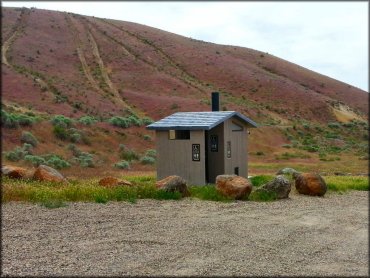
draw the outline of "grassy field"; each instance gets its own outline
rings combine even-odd
[[[16,180],[3,177],[2,184],[2,202],[17,201],[21,201],[37,203],[49,208],[65,206],[67,202],[75,202],[79,201],[86,202],[106,203],[110,201],[125,201],[135,203],[137,199],[177,200],[181,198],[180,192],[167,192],[155,189],[155,176],[149,176],[141,175],[139,176],[128,176],[124,177],[136,186],[128,187],[123,186],[112,188],[106,188],[98,185],[98,179],[76,180],[70,180],[70,184],[67,185],[48,182],[41,183],[36,181],[26,180]],[[344,192],[348,190],[369,190],[369,182],[367,177],[359,176],[323,176],[326,182],[329,190],[339,192]],[[205,200],[219,201],[228,202],[232,200],[223,196],[218,193],[213,185],[205,186],[189,186],[190,197]],[[249,198],[244,201],[271,201],[275,199],[274,196],[252,191]],[[260,175],[250,178],[254,187],[258,187],[273,179],[274,175]]]

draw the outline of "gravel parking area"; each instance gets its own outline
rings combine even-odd
[[[85,276],[141,275],[160,276],[166,275],[197,276],[264,275],[335,276],[369,276],[368,254],[369,197],[367,192],[352,191],[344,194],[328,193],[323,197],[302,196],[293,191],[289,199],[266,203],[248,202],[221,203],[187,198],[180,201],[139,200],[135,205],[125,202],[111,202],[107,204],[85,203],[69,203],[67,207],[48,209],[38,205],[21,203],[2,204],[2,275],[20,276],[25,275],[50,276],[72,275]]]

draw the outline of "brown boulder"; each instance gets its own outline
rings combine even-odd
[[[315,173],[301,173],[303,174],[296,175],[294,176],[295,182],[295,186],[298,192],[301,194],[309,195],[314,196],[322,196],[326,193],[327,189],[327,186],[324,180],[319,174]]]
[[[36,169],[33,175],[33,179],[41,181],[58,182],[62,182],[67,183],[67,181],[65,177],[55,169],[45,165],[39,165]]]
[[[124,185],[128,186],[132,186],[132,183],[126,180],[120,180],[114,177],[105,177],[99,180],[99,184],[100,186],[109,187],[124,186]]]
[[[17,179],[28,179],[32,177],[32,173],[28,170],[24,168],[13,166],[6,165],[2,166],[2,175],[6,176],[10,178]]]
[[[252,186],[251,182],[247,179],[239,176],[233,175],[220,175],[216,177],[216,190],[221,194],[227,197],[230,197],[234,199],[241,199],[245,197],[248,197],[252,190]]]
[[[177,191],[181,193],[183,197],[190,196],[190,193],[187,187],[187,185],[186,181],[182,178],[178,176],[174,175],[165,178],[161,180],[156,182],[156,187],[165,191],[169,192],[173,192]]]

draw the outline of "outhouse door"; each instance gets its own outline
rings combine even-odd
[[[206,183],[215,183],[216,176],[219,175],[224,174],[224,154],[223,123],[222,123],[208,131],[205,132],[205,146],[207,146],[205,149],[205,164],[206,174],[205,172],[206,179]]]

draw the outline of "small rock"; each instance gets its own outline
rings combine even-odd
[[[4,165],[3,167],[2,165],[2,175],[9,177],[9,178],[18,179],[30,178],[31,176],[28,170],[24,168],[13,166],[8,165]]]
[[[190,196],[190,193],[187,187],[187,185],[186,181],[182,178],[178,176],[174,175],[165,178],[161,180],[156,182],[156,188],[164,190],[168,192],[173,192],[177,191],[181,193],[183,197]]]
[[[230,197],[234,199],[241,199],[245,197],[248,197],[252,190],[252,186],[251,182],[247,179],[236,175],[218,175],[216,178],[216,190],[221,194],[227,197]]]
[[[265,191],[273,193],[275,193],[277,197],[277,199],[281,199],[288,198],[289,194],[291,190],[291,184],[288,179],[281,175],[279,175],[275,177],[275,179],[265,184],[261,187],[256,190],[257,191]]]
[[[292,168],[287,167],[287,168],[280,169],[276,174],[278,175],[287,174],[291,174],[293,175],[295,173],[299,173],[299,172]]]
[[[126,186],[132,186],[132,183],[126,180],[120,180],[114,177],[105,177],[99,180],[99,185],[106,187]]]
[[[33,179],[41,181],[61,182],[67,183],[67,181],[65,177],[63,175],[53,168],[45,165],[39,165],[36,169],[33,175]]]
[[[324,180],[319,174],[315,173],[303,173],[298,175],[297,175],[295,179],[295,186],[298,192],[301,194],[309,195],[314,196],[322,196],[326,193],[327,189],[327,186]]]

